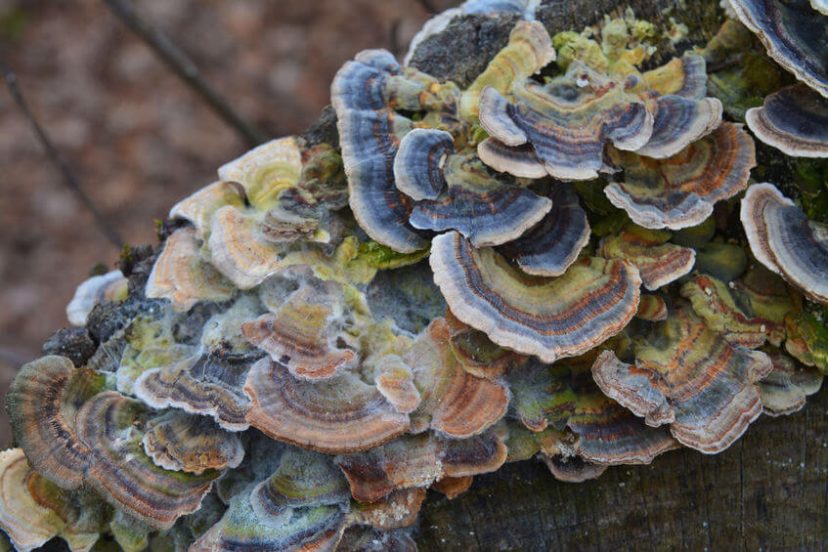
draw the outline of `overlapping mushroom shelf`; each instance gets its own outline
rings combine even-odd
[[[513,28],[508,44],[466,89],[401,64],[386,50],[366,50],[344,65],[331,84],[340,147],[293,137],[274,140],[219,168],[218,179],[172,207],[161,249],[136,265],[84,282],[68,309],[71,321],[96,337],[97,351],[83,358],[48,355],[23,367],[7,398],[18,447],[0,454],[0,525],[19,549],[28,551],[59,535],[75,550],[88,550],[106,533],[127,551],[173,542],[175,550],[408,550],[416,548],[411,533],[428,488],[453,498],[469,489],[475,476],[495,471],[505,463],[537,458],[562,482],[596,478],[611,465],[649,463],[660,454],[682,446],[713,455],[733,444],[763,412],[775,416],[797,411],[819,388],[828,365],[828,333],[818,304],[828,304],[828,232],[773,184],[750,184],[757,157],[753,139],[719,99],[707,97],[706,57],[690,51],[656,66],[650,41],[657,29],[631,15],[606,21],[593,34],[566,32],[550,37],[526,2],[476,2],[432,21],[418,41],[459,14],[506,11],[527,17]],[[754,134],[787,153],[818,158],[825,150],[825,126],[800,124],[826,116],[821,90],[798,85],[781,89],[746,115]],[[773,59],[805,58],[813,44],[777,40],[761,29]],[[764,15],[805,6],[733,1],[740,18],[767,23]],[[817,66],[796,73],[808,86],[822,78]]]

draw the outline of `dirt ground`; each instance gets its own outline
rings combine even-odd
[[[246,150],[245,143],[175,76],[98,0],[0,0],[0,56],[16,73],[29,104],[99,209],[129,244],[156,243],[153,221],[164,217],[172,203],[214,179],[216,168]],[[424,3],[442,9],[459,2],[446,0],[233,0],[134,0],[138,10],[190,54],[206,78],[247,118],[274,138],[306,129],[328,101],[330,81],[340,65],[362,48],[385,47],[401,55],[411,37],[428,17]],[[42,342],[55,330],[68,324],[64,309],[76,287],[98,262],[111,268],[119,255],[44,156],[27,123],[3,86],[0,92],[0,394],[4,395],[17,366],[38,356]],[[6,419],[0,420],[0,447],[10,442]]]

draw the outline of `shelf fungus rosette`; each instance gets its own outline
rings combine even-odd
[[[421,401],[417,409],[411,413],[413,431],[420,431],[428,427],[449,438],[465,439],[482,433],[503,417],[509,404],[509,391],[501,382],[473,375],[465,369],[462,358],[451,345],[451,329],[445,319],[437,318],[415,340],[401,358],[411,369],[414,384],[418,389]]]
[[[689,308],[684,307],[671,314],[666,321],[658,324],[635,349],[635,363],[623,362],[612,350],[601,353],[592,367],[593,378],[603,392],[654,427],[669,425],[672,435],[684,445],[709,454],[718,453],[730,446],[763,411],[757,383],[772,370],[771,359],[764,353],[732,345],[719,334],[712,331]]]
[[[807,85],[823,96],[828,97],[828,58],[826,50],[828,46],[828,26],[824,15],[820,13],[806,0],[796,0],[788,2],[780,0],[730,0],[730,4],[741,22],[759,37],[771,58]]]
[[[513,408],[522,425],[531,431],[529,453],[536,448],[554,476],[565,481],[579,481],[596,477],[602,473],[606,466],[624,464],[648,464],[659,454],[677,448],[677,443],[665,429],[649,427],[622,406],[602,394],[592,381],[587,368],[559,363],[548,365],[530,359],[510,373],[508,379],[515,394]]]
[[[772,146],[793,157],[828,158],[828,98],[823,97],[807,87],[800,84],[784,88],[765,98],[764,104],[760,107],[749,109],[746,114],[746,122],[751,131],[763,142]]]
[[[486,333],[491,340],[502,346],[524,354],[535,355],[547,362],[586,352],[622,330],[635,314],[639,302],[641,279],[637,269],[625,261],[589,258],[575,264],[561,277],[547,279],[529,276],[510,266],[504,257],[492,249],[475,250],[467,240],[457,233],[448,233],[434,238],[430,260],[435,280],[455,316],[467,324]]]
[[[342,286],[334,282],[317,282],[313,285],[304,285],[289,295],[275,311],[243,324],[241,329],[247,340],[269,354],[272,359],[286,366],[294,377],[311,380],[329,378],[355,364],[358,359],[356,351],[338,345],[337,340],[345,345],[345,340],[337,335],[336,319],[343,317],[338,301],[342,296]]]
[[[751,186],[742,201],[740,215],[752,252],[758,261],[770,270],[780,275],[803,292],[809,298],[824,305],[828,303],[828,227],[808,220],[803,211],[771,184],[764,183]]]
[[[155,528],[169,529],[179,517],[198,510],[204,496],[211,488],[213,480],[221,474],[215,470],[204,471],[201,475],[170,471],[158,466],[144,452],[140,428],[149,411],[144,404],[112,391],[104,391],[86,402],[78,412],[76,421],[78,437],[89,449],[88,466],[83,473],[84,479],[106,500],[118,509]]]
[[[699,225],[712,214],[714,203],[732,197],[747,188],[750,171],[756,164],[754,142],[738,124],[724,123],[707,137],[693,143],[675,156],[661,160],[652,159],[629,152],[610,151],[613,161],[624,169],[623,182],[613,182],[606,187],[605,192],[609,200],[616,206],[624,210],[637,225],[653,229],[667,228],[676,230]]]
[[[526,175],[521,157],[533,154],[549,175],[564,180],[584,180],[595,178],[605,167],[603,159],[604,145],[608,143],[625,150],[638,150],[649,141],[653,131],[653,115],[638,96],[628,90],[638,83],[634,78],[627,82],[618,82],[596,72],[580,62],[572,62],[563,76],[554,79],[545,85],[527,83],[513,90],[514,103],[494,88],[484,88],[480,105],[480,123],[491,137],[487,140],[497,140],[492,149],[484,141],[478,152],[483,161],[499,171],[512,172],[512,165],[517,164],[516,173]],[[517,161],[508,156],[495,154],[503,151],[500,144],[513,148],[531,144],[531,150],[524,149]]]
[[[754,35],[732,19],[703,52],[666,59],[685,34],[678,23],[663,31],[629,12],[586,29],[549,35],[543,24],[531,20],[539,0],[471,0],[423,30],[422,40],[460,13],[476,14],[460,23],[488,41],[488,26],[514,25],[507,44],[481,73],[434,78],[380,50],[366,50],[340,68],[331,88],[334,113],[304,136],[273,139],[219,168],[217,180],[176,203],[160,230],[164,242],[157,250],[132,249],[117,271],[82,284],[67,313],[75,328],[58,332],[44,346],[45,357],[22,366],[6,400],[18,449],[0,453],[0,526],[19,549],[30,550],[57,536],[76,552],[114,543],[123,550],[416,550],[411,531],[430,488],[451,499],[471,489],[474,479],[512,462],[537,458],[562,482],[597,478],[611,465],[644,464],[681,445],[712,454],[728,448],[762,412],[774,416],[798,411],[828,373],[828,332],[818,303],[828,304],[828,230],[818,223],[825,198],[819,162],[764,165],[756,173],[798,173],[788,199],[771,184],[747,185],[757,157],[751,136],[737,123],[722,122],[722,113],[746,122],[757,137],[790,155],[824,157],[825,74],[819,38],[825,34],[807,0],[731,0],[741,18],[755,22],[772,55],[806,82],[797,85],[760,52],[747,52]],[[740,214],[747,241],[735,221],[735,197],[747,188]]]

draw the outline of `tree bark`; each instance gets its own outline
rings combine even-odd
[[[576,484],[557,482],[540,462],[523,462],[507,465],[495,474],[478,477],[469,492],[451,501],[432,491],[421,513],[417,540],[421,551],[436,550],[539,550],[828,550],[828,394],[822,392],[810,399],[804,410],[786,417],[760,419],[727,451],[710,457],[687,448],[664,454],[648,466],[623,466],[611,468],[597,480]]]

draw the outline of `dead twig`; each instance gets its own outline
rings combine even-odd
[[[438,10],[434,5],[431,0],[417,0],[421,7],[430,14],[436,14]]]
[[[123,246],[123,241],[119,233],[106,219],[98,209],[92,199],[86,193],[64,159],[60,154],[45,130],[31,111],[17,82],[17,78],[14,72],[0,60],[0,69],[8,89],[17,106],[29,123],[49,160],[53,163],[60,172],[66,185],[93,216],[96,224],[109,241],[119,248]]]
[[[186,54],[173,43],[165,34],[139,15],[129,0],[104,0],[114,14],[149,46],[164,63],[193,90],[200,95],[221,118],[231,126],[252,146],[259,145],[267,140],[266,135],[252,124],[247,121],[210,85],[203,78],[199,70]]]

